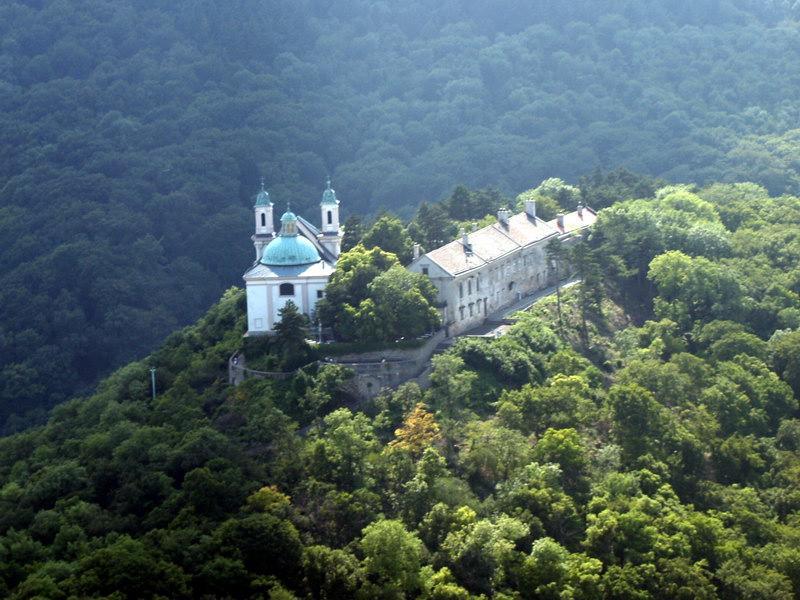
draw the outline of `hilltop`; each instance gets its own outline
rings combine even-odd
[[[800,592],[800,477],[800,379],[799,198],[769,196],[764,189],[749,185],[664,188],[650,198],[620,203],[602,211],[583,258],[599,275],[537,304],[497,339],[465,338],[434,359],[429,390],[410,384],[385,392],[353,413],[342,392],[348,373],[336,366],[310,367],[283,381],[247,381],[234,389],[227,384],[226,359],[244,343],[243,292],[232,288],[198,323],[172,335],[152,356],[116,371],[92,397],[72,400],[54,409],[47,424],[0,440],[0,592],[10,597],[241,598],[421,597],[431,599],[481,597],[790,598]],[[158,397],[149,400],[149,366],[158,367]]]

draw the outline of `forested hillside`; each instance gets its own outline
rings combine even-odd
[[[326,173],[333,176],[346,213],[371,213],[387,207],[409,218],[418,202],[441,199],[460,183],[514,194],[554,175],[572,180],[598,166],[607,169],[623,164],[636,171],[673,180],[756,181],[775,193],[799,191],[798,154],[800,32],[793,2],[744,0],[531,2],[320,0],[157,1],[153,0],[5,0],[0,8],[0,418],[57,402],[90,386],[100,374],[149,350],[175,328],[193,320],[239,276],[250,260],[249,206],[262,174],[279,208],[287,201],[312,219]]]
[[[763,188],[748,184],[663,188],[650,198],[619,203],[601,212],[594,233],[573,250],[577,270],[596,269],[603,273],[564,293],[560,307],[553,297],[535,306],[498,339],[464,339],[434,359],[429,390],[412,383],[358,406],[343,392],[348,373],[336,364],[305,368],[286,381],[250,380],[235,389],[226,385],[226,358],[240,346],[245,325],[243,292],[232,289],[195,325],[174,334],[146,360],[128,365],[103,382],[95,396],[57,406],[46,426],[0,439],[0,595],[14,599],[86,597],[148,598],[412,598],[462,600],[469,598],[656,599],[740,598],[789,600],[800,594],[800,198],[770,197]],[[305,352],[303,339],[282,335],[273,340],[249,340],[275,356]],[[148,366],[158,366],[158,398],[149,399]]]

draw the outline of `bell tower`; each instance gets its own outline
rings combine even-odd
[[[261,188],[256,197],[254,206],[255,226],[255,232],[251,239],[254,243],[256,256],[255,260],[259,261],[263,253],[264,247],[271,242],[274,237],[273,206],[268,193],[265,188],[263,177],[261,183]]]
[[[319,238],[321,245],[331,252],[337,259],[341,249],[341,233],[339,223],[339,202],[336,196],[335,190],[332,189],[330,177],[328,178],[326,188],[323,193],[320,205],[321,213],[321,234]]]

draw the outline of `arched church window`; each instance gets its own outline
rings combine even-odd
[[[279,292],[280,296],[294,296],[294,285],[290,283],[282,283],[279,288]]]
[[[264,227],[266,226],[266,215],[263,213],[262,212],[260,216],[261,218],[261,226]]]
[[[327,222],[328,224],[332,224],[332,211],[327,211]]]

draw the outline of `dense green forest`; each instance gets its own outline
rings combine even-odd
[[[513,195],[552,175],[572,181],[596,167],[612,169],[619,165],[674,181],[755,181],[776,194],[800,191],[800,83],[796,71],[800,55],[797,3],[787,1],[725,0],[479,1],[271,0],[5,0],[0,6],[0,419],[51,405],[90,388],[99,375],[149,351],[171,331],[194,320],[238,278],[251,260],[249,207],[262,174],[279,208],[287,201],[313,219],[326,173],[333,176],[346,213],[368,215],[387,207],[408,218],[420,202],[442,200],[459,183]]]
[[[774,196],[755,184],[715,184],[704,187],[672,186],[603,209],[591,237],[580,240],[572,255],[577,270],[602,274],[534,305],[500,339],[465,338],[435,357],[428,390],[411,382],[360,405],[346,394],[349,372],[338,365],[308,366],[287,380],[249,380],[234,389],[227,385],[226,358],[241,345],[245,323],[243,291],[233,288],[196,324],[172,335],[150,356],[116,371],[90,398],[70,400],[54,409],[46,425],[0,439],[0,595],[11,598],[413,598],[456,600],[471,598],[792,599],[800,592],[800,197]],[[308,351],[287,325],[276,339],[246,341],[278,356]],[[149,365],[158,367],[158,397],[149,399]]]

